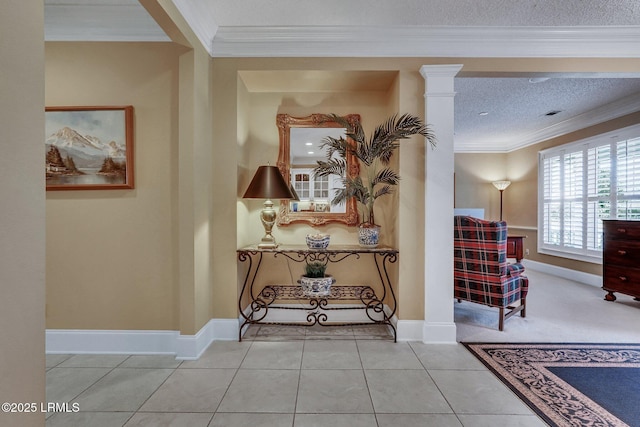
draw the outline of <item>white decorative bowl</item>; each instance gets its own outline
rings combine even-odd
[[[309,249],[325,249],[328,247],[330,240],[330,234],[320,234],[310,235],[310,234],[306,236],[306,242]]]

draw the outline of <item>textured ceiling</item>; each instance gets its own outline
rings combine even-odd
[[[455,145],[459,151],[508,151],[526,146],[544,139],[553,137],[635,111],[640,110],[640,78],[584,78],[557,77],[542,81],[528,78],[455,78]]]
[[[295,0],[201,0],[212,12],[218,26],[276,26],[299,25],[343,25],[352,26],[383,25],[514,26],[563,26],[640,25],[640,3],[636,0],[529,0],[521,1],[503,0]]]
[[[640,1],[632,0],[359,0],[172,0],[210,53],[216,39],[231,38],[231,49],[252,45],[244,56],[263,56],[265,45],[256,44],[266,33],[269,37],[270,56],[325,56],[314,42],[325,43],[333,53],[337,43],[354,51],[344,50],[346,56],[376,56],[376,47],[382,45],[396,56],[430,56],[404,54],[442,43],[444,52],[456,52],[457,56],[506,56],[503,47],[517,53],[518,47],[501,32],[491,33],[487,29],[500,27],[500,31],[526,30],[534,33],[518,33],[527,44],[530,56],[568,56],[577,51],[579,56],[623,56],[616,49],[623,45],[628,56],[640,58]],[[504,78],[457,78],[455,84],[455,151],[481,152],[508,151],[640,109],[640,69],[637,75],[615,76],[558,75],[539,83],[530,83],[527,76]],[[137,0],[45,0],[45,39],[51,41],[170,41]],[[385,90],[394,78],[394,73],[356,73],[320,71],[277,76],[256,73],[243,76],[245,84],[259,91],[272,91],[287,83],[289,91]],[[567,42],[562,55],[553,47],[541,54],[536,49],[557,43],[560,38]],[[439,39],[422,39],[430,34],[419,31],[433,29],[446,28]],[[489,42],[474,35],[488,36],[497,49],[482,55],[480,49]],[[571,44],[584,28],[588,38],[579,40],[579,45]],[[301,42],[300,52],[284,44]],[[464,32],[466,39],[448,40]],[[549,111],[560,111],[555,116],[545,116]],[[332,39],[342,28],[341,39]],[[367,36],[353,41],[361,32]],[[278,55],[278,41],[284,46]],[[412,50],[403,50],[410,42]],[[544,37],[539,40],[530,34]]]

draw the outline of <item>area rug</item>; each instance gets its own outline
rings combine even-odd
[[[514,343],[505,344],[495,343],[464,343],[464,345],[546,422],[553,427],[575,426],[640,427],[640,344],[570,344]]]

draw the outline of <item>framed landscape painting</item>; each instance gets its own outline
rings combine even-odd
[[[45,107],[45,169],[47,190],[134,189],[133,152],[133,106],[101,106],[99,107]]]

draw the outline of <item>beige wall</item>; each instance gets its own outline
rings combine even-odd
[[[263,233],[257,216],[261,203],[240,198],[258,165],[277,159],[277,129],[274,122],[277,112],[304,115],[321,110],[339,113],[361,113],[368,133],[377,122],[398,111],[424,116],[424,81],[418,71],[422,64],[464,63],[463,75],[556,71],[631,71],[640,61],[554,60],[403,59],[305,58],[209,58],[200,47],[192,51],[170,44],[114,43],[51,43],[47,45],[47,105],[91,105],[130,104],[136,107],[136,190],[61,192],[47,194],[48,328],[147,329],[177,329],[186,334],[196,333],[210,318],[237,318],[238,279],[245,272],[236,270],[236,249],[254,241]],[[424,143],[417,138],[403,143],[395,161],[403,178],[398,194],[383,202],[377,218],[385,224],[383,242],[400,248],[400,261],[393,273],[397,286],[400,319],[422,319],[424,310],[423,244],[424,190]],[[516,189],[526,190],[534,180],[526,154],[516,152],[506,155],[456,155],[456,206],[461,207],[485,207],[488,217],[498,217],[498,193],[488,182],[510,176],[517,169],[530,171],[505,192],[505,218],[515,218],[520,226],[532,226],[532,200],[517,200]],[[361,70],[397,72],[397,77],[387,91],[360,90],[356,93],[259,92],[249,89],[239,76],[243,70]],[[311,228],[301,224],[275,230],[278,241],[298,244]],[[331,224],[321,229],[332,234],[336,243],[355,242],[354,230]],[[337,269],[348,280],[359,280],[362,273]]]
[[[0,286],[2,293],[0,300],[0,401],[23,403],[30,402],[45,402],[44,317],[45,289],[45,205],[43,165],[44,93],[43,2],[26,2],[18,0],[3,2],[3,10],[0,14],[0,125],[0,168],[2,175],[0,183]],[[0,413],[0,426],[44,426],[44,413],[32,413]]]
[[[46,43],[46,105],[133,105],[135,110],[134,139],[135,190],[71,191],[47,192],[47,327],[66,329],[178,329],[177,295],[178,271],[176,226],[178,211],[178,113],[179,55],[186,49],[167,43]]]

